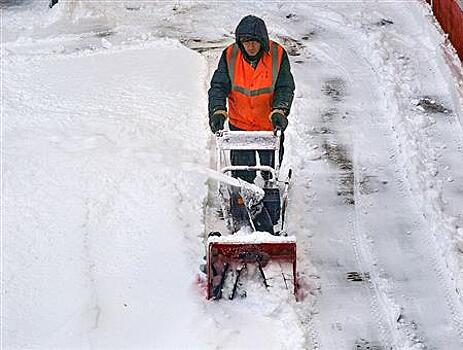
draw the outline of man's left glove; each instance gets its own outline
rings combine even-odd
[[[271,113],[270,115],[270,119],[272,123],[274,130],[278,130],[285,131],[288,125],[288,120],[285,115],[283,110],[278,109],[274,109]]]
[[[225,121],[228,116],[227,112],[224,110],[216,110],[210,117],[209,123],[211,130],[214,134],[219,131],[223,130]]]

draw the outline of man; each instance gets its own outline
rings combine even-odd
[[[259,131],[285,130],[288,124],[287,117],[290,111],[295,89],[293,77],[291,73],[288,56],[283,47],[269,39],[267,29],[263,20],[255,16],[249,15],[241,20],[235,31],[236,42],[225,49],[222,54],[217,69],[213,75],[209,92],[209,123],[213,133],[223,129],[225,121],[228,118],[230,130]],[[230,155],[232,165],[256,165],[256,151],[243,150],[234,150]],[[273,151],[259,151],[260,164],[274,167],[275,161]],[[252,183],[256,176],[255,171],[234,171],[232,175]],[[266,180],[270,177],[270,173],[262,172],[261,176]],[[228,113],[225,105],[228,98]]]

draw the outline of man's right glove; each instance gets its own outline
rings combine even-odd
[[[283,131],[287,128],[288,124],[288,120],[285,115],[283,111],[284,110],[276,109],[271,112],[270,117],[274,130],[279,130]]]
[[[224,110],[218,110],[214,112],[210,118],[209,123],[211,130],[214,134],[219,131],[223,130],[225,121],[227,119],[228,115],[226,111]]]

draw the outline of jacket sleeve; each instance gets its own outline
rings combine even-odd
[[[210,117],[216,110],[226,110],[226,100],[229,93],[231,89],[231,84],[228,72],[228,68],[226,58],[226,50],[224,50],[221,57],[217,68],[213,75],[210,88],[208,92],[209,101],[208,105],[209,115]]]
[[[272,106],[273,109],[282,109],[287,116],[289,114],[294,96],[295,85],[293,77],[290,69],[290,65],[288,56],[285,50],[283,54],[278,77],[276,82],[273,99]]]

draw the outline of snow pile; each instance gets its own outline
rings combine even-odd
[[[4,105],[5,121],[5,203],[8,214],[4,229],[15,234],[5,236],[4,254],[8,295],[6,299],[7,343],[16,347],[46,346],[51,347],[142,347],[148,344],[158,347],[192,345],[193,333],[189,324],[198,323],[200,312],[190,285],[200,251],[201,207],[207,189],[203,177],[182,171],[180,163],[189,160],[205,166],[206,126],[203,107],[196,101],[205,99],[200,73],[205,71],[204,61],[199,55],[174,42],[160,40],[150,48],[60,56],[52,60],[39,58],[23,61],[10,56],[5,66],[7,100]],[[169,335],[173,323],[179,326],[175,342]],[[177,86],[189,86],[182,91]],[[152,333],[153,325],[159,332]]]

